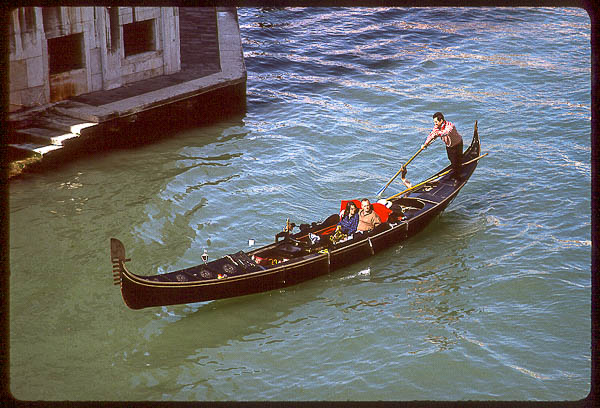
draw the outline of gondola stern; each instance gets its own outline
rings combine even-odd
[[[129,301],[123,288],[125,268],[123,263],[130,261],[130,259],[126,258],[126,252],[125,247],[121,241],[115,238],[111,238],[110,240],[113,284],[120,287],[122,296],[125,303],[129,308],[136,309],[142,308],[139,305],[133,304]]]
[[[111,250],[111,260],[119,259],[120,260],[125,260],[125,248],[122,242],[119,240],[115,238],[111,238],[110,240]]]
[[[121,241],[115,238],[111,238],[110,241],[111,261],[112,265],[112,269],[113,285],[120,285],[122,280],[121,273],[122,267],[122,263],[125,259],[125,248]]]

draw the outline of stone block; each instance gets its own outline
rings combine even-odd
[[[75,134],[55,129],[41,128],[37,128],[33,127],[31,128],[20,129],[15,132],[21,140],[38,143],[47,144],[61,145],[63,141],[78,136]]]
[[[90,57],[89,68],[91,72],[92,75],[99,74],[103,73],[102,72],[101,56],[101,52],[100,48],[91,48],[90,51]]]
[[[130,75],[135,72],[135,62],[126,59],[122,61],[120,69],[120,75],[122,76],[126,76]]]
[[[93,74],[91,78],[92,85],[91,88],[91,92],[95,91],[102,90],[103,84],[102,74],[100,73],[98,74]]]
[[[21,104],[24,106],[34,106],[43,105],[48,103],[48,96],[46,93],[46,86],[39,86],[25,89],[20,91],[21,95]]]
[[[155,69],[163,66],[164,62],[162,57],[162,53],[156,53],[147,59],[136,64],[136,68],[135,71],[137,72]]]
[[[44,72],[44,63],[43,59],[40,55],[39,57],[30,58],[26,60],[27,70],[27,79],[28,87],[32,87],[41,86],[46,82],[47,77],[47,73]]]
[[[159,18],[160,16],[160,8],[158,7],[135,7],[135,20],[137,21],[141,21],[151,19]]]
[[[27,60],[18,60],[16,61],[11,61],[9,65],[10,65],[9,79],[10,85],[10,90],[13,91],[19,90],[26,89],[28,84],[27,73]]]
[[[94,18],[94,13],[93,7],[63,7],[64,24],[74,27],[75,32],[82,32],[84,24],[93,22]]]
[[[140,72],[152,69],[152,64],[153,58],[149,58],[147,59],[141,60],[135,63],[134,66],[134,72]]]
[[[21,33],[19,37],[20,37],[21,54],[20,55],[21,58],[31,58],[43,55],[42,54],[42,43],[43,39],[39,31],[31,31],[29,32]]]
[[[151,51],[130,56],[126,58],[122,61],[121,70],[121,75],[125,76],[133,74],[137,72],[144,71],[149,69],[153,69],[163,65],[162,52],[158,51]]]
[[[92,21],[86,21],[84,24],[83,28],[84,34],[85,32],[84,38],[86,42],[85,47],[90,50],[99,47],[96,40],[96,32],[94,24]]]
[[[153,69],[135,72],[127,76],[123,76],[123,80],[124,84],[135,82],[146,79],[161,75],[163,75],[163,70],[162,65],[160,67]]]
[[[25,156],[32,156],[40,158],[45,155],[53,151],[59,150],[63,147],[59,145],[43,145],[32,143],[19,143],[17,144],[11,144],[10,147],[21,151],[25,152]]]
[[[57,74],[50,75],[50,97],[52,102],[63,100],[67,98],[89,92],[86,69],[79,69]]]
[[[93,23],[95,17],[94,8],[95,7],[81,7],[81,20],[87,23]]]
[[[120,25],[129,24],[133,22],[133,16],[132,9],[129,7],[119,7],[119,23]]]
[[[11,91],[9,95],[9,109],[12,113],[12,111],[20,109],[22,107],[21,96],[21,91]]]
[[[71,116],[71,117],[81,119],[86,122],[94,122],[96,123],[108,120],[116,117],[116,113],[110,110],[105,109],[99,106],[93,106],[71,100],[66,100],[54,105],[54,109],[64,115]]]

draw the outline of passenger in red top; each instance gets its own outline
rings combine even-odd
[[[453,171],[453,178],[458,181],[461,181],[461,171],[463,148],[463,141],[454,124],[445,120],[443,114],[440,112],[436,112],[433,116],[434,125],[433,129],[425,141],[422,147],[426,148],[435,139],[439,137],[446,145],[447,156],[451,163]]]

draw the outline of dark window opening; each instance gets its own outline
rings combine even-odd
[[[85,67],[84,66],[83,43],[83,33],[49,39],[48,40],[49,74],[55,74]]]
[[[145,21],[136,22],[129,24],[123,25],[123,40],[125,57],[141,53],[155,50],[154,20],[143,20]]]
[[[120,38],[119,15],[119,11],[118,7],[109,7],[108,10],[109,14],[110,34],[110,40],[109,51],[113,51],[117,50],[119,44]]]

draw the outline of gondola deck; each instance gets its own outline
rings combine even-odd
[[[246,253],[242,251],[192,267],[159,275],[143,276],[130,272],[126,266],[125,248],[119,239],[111,238],[111,256],[115,284],[120,286],[125,304],[132,309],[197,302],[252,294],[290,286],[325,274],[371,256],[416,234],[424,228],[451,203],[473,173],[480,157],[480,145],[476,121],[472,142],[463,155],[462,182],[456,184],[448,171],[449,166],[434,175],[411,192],[410,197],[389,197],[391,207],[382,214],[384,222],[369,233],[355,233],[350,239],[333,245],[328,237],[339,220],[339,214],[334,214],[320,224],[305,225],[297,234],[288,234],[284,239]],[[313,244],[310,239],[311,235],[321,236],[320,242]]]

